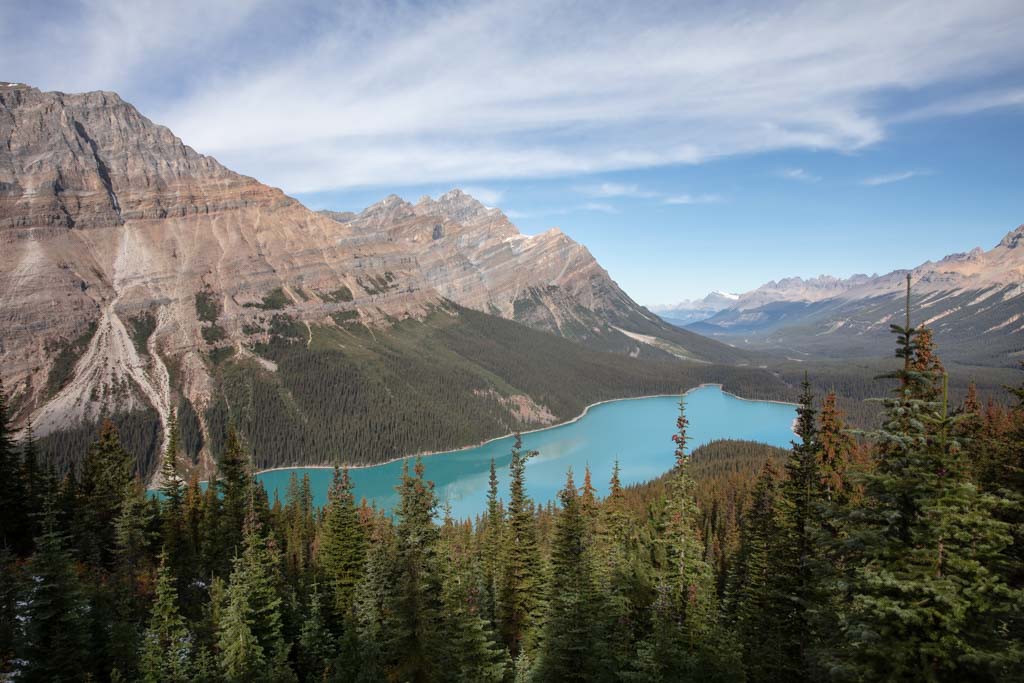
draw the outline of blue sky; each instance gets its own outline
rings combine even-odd
[[[1024,219],[1024,49],[1024,9],[1018,0],[726,3],[478,2],[285,2],[278,0],[31,3],[0,0],[0,78],[66,91],[114,90],[197,149],[296,196],[314,208],[359,209],[393,192],[412,200],[459,186],[503,209],[528,234],[557,226],[588,246],[619,283],[642,304],[663,304],[720,290],[743,291],[780,276],[882,272],[978,246],[989,248]]]

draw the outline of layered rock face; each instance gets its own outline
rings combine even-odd
[[[641,310],[613,281],[585,247],[575,242],[556,228],[535,236],[522,235],[500,210],[487,207],[456,188],[435,200],[425,196],[413,205],[393,195],[353,217],[335,216],[353,235],[351,247],[389,245],[396,269],[405,271],[412,280],[461,305],[513,319],[556,333],[572,337],[570,327],[593,314],[612,319],[626,311],[640,313],[656,323],[658,318]]]
[[[0,372],[21,424],[30,419],[41,434],[125,408],[152,406],[166,423],[176,394],[189,398],[201,417],[212,393],[211,353],[232,349],[241,357],[267,338],[276,315],[297,323],[334,325],[340,319],[372,326],[425,315],[447,300],[586,342],[639,354],[635,334],[669,336],[668,351],[646,344],[648,351],[695,357],[729,352],[726,347],[674,330],[628,298],[584,247],[555,230],[531,237],[522,235],[499,210],[487,208],[459,190],[410,204],[393,195],[358,214],[314,213],[280,191],[233,172],[191,148],[112,93],[62,94],[21,86],[0,86]]]

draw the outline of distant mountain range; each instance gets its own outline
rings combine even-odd
[[[239,428],[260,464],[377,461],[415,450],[450,447],[576,415],[585,400],[677,389],[680,358],[697,364],[745,362],[749,354],[666,323],[628,297],[586,249],[556,229],[534,236],[522,235],[500,210],[487,208],[459,189],[412,204],[392,195],[359,213],[313,212],[278,190],[228,169],[194,150],[111,92],[68,94],[0,84],[0,372],[19,424],[32,423],[40,436],[77,430],[88,439],[103,416],[136,415],[128,437],[150,444],[142,470],[151,473],[160,433],[176,410],[195,466],[208,472],[229,423]]]
[[[912,275],[912,322],[933,328],[944,357],[957,362],[996,365],[1015,365],[1024,359],[1024,224],[1009,233],[989,251],[979,248],[883,275],[856,275],[846,279],[823,276],[806,280],[796,277],[771,282],[726,302],[711,294],[713,313],[696,320],[684,316],[694,309],[690,304],[661,311],[661,315],[690,329],[744,348],[778,352],[798,360],[806,355],[844,357],[878,356],[891,350],[890,323],[903,323],[905,276]]]
[[[664,319],[678,325],[685,325],[695,322],[705,320],[720,311],[735,305],[741,295],[715,291],[701,299],[685,300],[673,305],[661,305],[651,306],[650,310],[656,313]]]

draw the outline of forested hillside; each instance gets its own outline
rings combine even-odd
[[[805,374],[819,395],[832,391],[853,425],[863,428],[879,426],[879,406],[863,399],[876,395],[887,361],[881,359],[844,362],[771,362],[761,366],[694,363],[657,353],[637,358],[588,348],[560,337],[449,303],[421,320],[406,319],[384,329],[372,329],[355,321],[307,326],[277,315],[268,339],[240,357],[236,353],[209,361],[217,398],[201,416],[184,396],[175,401],[182,438],[182,464],[197,463],[204,444],[217,460],[222,456],[229,426],[235,426],[257,469],[291,465],[380,463],[401,456],[466,446],[515,431],[540,427],[574,418],[590,403],[615,398],[682,392],[703,383],[722,383],[725,390],[749,399],[796,401]],[[159,461],[162,436],[153,410],[112,414],[125,446],[142,474],[153,473]],[[46,436],[37,443],[45,461],[56,465],[60,474],[83,459],[102,422],[89,422]],[[972,383],[984,398],[1006,399],[1002,385],[1015,379],[1008,370],[955,366],[949,368],[949,391],[954,401],[962,401]],[[205,420],[208,443],[199,424]]]
[[[348,473],[339,468],[325,509],[314,509],[308,481],[293,479],[285,500],[271,500],[252,476],[252,456],[230,432],[211,487],[181,480],[177,465],[182,445],[175,437],[164,455],[162,497],[148,497],[112,424],[105,425],[81,466],[62,478],[40,463],[31,433],[17,445],[11,438],[5,405],[0,401],[0,564],[0,668],[16,680],[283,681],[855,681],[872,680],[1009,681],[1024,677],[1024,385],[1009,404],[981,403],[972,389],[962,403],[949,403],[944,372],[928,333],[898,326],[898,350],[878,429],[865,433],[850,430],[831,392],[817,397],[809,381],[801,386],[797,439],[790,452],[747,442],[715,442],[689,453],[684,403],[676,420],[676,467],[655,482],[624,489],[613,474],[608,497],[598,499],[588,472],[568,472],[558,503],[538,504],[524,493],[531,453],[513,449],[510,490],[499,490],[493,470],[487,510],[472,521],[451,519],[440,506],[422,461],[407,462],[397,486],[401,500],[393,511],[376,510],[354,499]]]

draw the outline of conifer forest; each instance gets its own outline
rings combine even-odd
[[[679,403],[673,470],[649,483],[624,488],[615,472],[606,497],[598,497],[589,472],[568,472],[557,503],[539,505],[525,493],[529,452],[515,444],[508,490],[500,490],[493,466],[486,510],[474,519],[454,519],[441,508],[423,461],[406,461],[396,486],[401,500],[393,510],[379,510],[355,499],[348,471],[336,468],[327,506],[314,508],[308,480],[293,477],[285,500],[271,499],[253,477],[249,452],[232,431],[213,482],[183,481],[174,467],[180,431],[172,428],[159,496],[146,492],[113,424],[105,423],[79,467],[59,477],[39,460],[31,431],[16,440],[0,403],[0,564],[0,662],[6,678],[19,681],[599,681],[1010,681],[1024,678],[1024,388],[1013,389],[1011,403],[981,402],[974,391],[952,406],[930,329],[894,325],[896,352],[892,372],[878,380],[881,426],[872,432],[849,429],[833,394],[816,395],[805,380],[792,448],[787,451],[750,442],[720,441],[690,451],[685,403]]]

